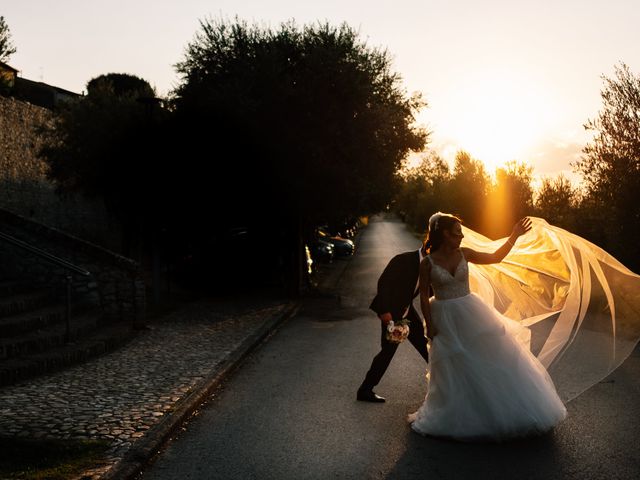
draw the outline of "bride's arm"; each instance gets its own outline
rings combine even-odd
[[[437,333],[433,327],[431,321],[429,298],[430,290],[430,278],[431,266],[430,261],[426,258],[424,258],[420,265],[419,276],[419,289],[421,310],[424,318],[427,331],[427,337],[433,340],[433,336]]]
[[[511,250],[517,238],[527,232],[531,229],[531,220],[526,217],[517,222],[514,226],[511,234],[502,246],[492,253],[484,252],[479,252],[466,247],[462,247],[463,253],[468,262],[479,264],[491,264],[501,262]]]

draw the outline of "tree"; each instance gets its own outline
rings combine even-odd
[[[485,207],[490,184],[490,180],[482,162],[471,157],[470,154],[464,151],[459,151],[456,155],[453,171],[449,196],[450,207],[447,210],[453,213],[460,215],[467,225],[475,229],[479,229],[483,217],[482,214]]]
[[[227,199],[230,182],[250,205],[258,198],[263,208],[268,201],[272,212],[281,211],[312,224],[348,214],[359,214],[380,209],[391,199],[394,174],[409,150],[419,150],[425,145],[426,133],[413,126],[415,111],[424,104],[418,96],[407,97],[401,87],[399,74],[391,72],[391,56],[385,51],[368,47],[353,29],[344,24],[339,27],[322,24],[299,28],[291,21],[276,30],[255,26],[236,20],[233,24],[221,21],[205,21],[182,62],[177,67],[183,81],[175,91],[176,113],[187,122],[195,117],[209,134],[199,139],[192,137],[194,150],[203,146],[210,154],[205,161],[192,164],[192,173],[208,169],[220,196]],[[233,155],[233,165],[227,161]]]
[[[615,78],[602,77],[605,85],[601,93],[603,105],[596,118],[587,122],[584,128],[594,132],[594,138],[583,148],[583,156],[574,166],[583,177],[586,188],[586,201],[596,209],[600,222],[608,235],[607,246],[623,259],[635,263],[640,255],[640,244],[636,241],[640,236],[640,76],[634,76],[627,66],[623,63],[615,67]]]
[[[572,231],[576,230],[575,216],[579,201],[578,191],[573,186],[568,178],[562,174],[554,178],[544,177],[536,195],[535,206],[536,215],[546,219],[550,223]]]
[[[285,256],[292,254],[295,258],[286,261],[292,270],[300,271],[302,246],[301,238],[309,236],[316,225],[383,209],[392,199],[395,173],[410,150],[421,150],[427,139],[426,132],[414,126],[414,114],[424,104],[418,95],[408,96],[402,88],[400,76],[391,70],[391,57],[387,51],[368,47],[346,23],[338,27],[322,24],[299,27],[292,21],[275,29],[248,24],[237,19],[233,22],[218,20],[203,21],[194,41],[187,48],[185,58],[176,66],[182,80],[173,94],[175,154],[184,159],[179,175],[180,193],[198,212],[207,207],[218,222],[206,224],[191,222],[201,229],[200,238],[208,237],[206,230],[234,223],[257,225],[266,232],[286,239]]]
[[[61,192],[77,192],[92,197],[100,197],[104,199],[107,209],[122,222],[125,232],[126,244],[123,248],[127,254],[133,254],[131,245],[139,240],[131,237],[141,235],[140,228],[153,222],[154,214],[159,210],[166,181],[163,177],[163,154],[155,139],[163,136],[157,133],[158,112],[152,112],[153,106],[140,101],[154,93],[148,82],[132,75],[120,74],[107,74],[95,78],[88,82],[87,95],[61,109],[50,125],[44,126],[45,144],[39,154],[49,165],[49,177],[54,180]]]
[[[495,181],[490,190],[487,200],[487,206],[484,213],[482,230],[487,235],[494,238],[508,235],[515,222],[524,216],[532,214],[533,208],[533,195],[532,180],[533,168],[525,163],[519,163],[515,161],[510,161],[503,167],[496,169],[496,176]]]
[[[11,34],[8,26],[3,16],[0,16],[0,61],[7,62],[10,56],[14,54],[17,50],[13,44],[11,38]]]
[[[435,212],[441,210],[445,211],[451,207],[447,202],[450,187],[451,173],[446,161],[431,151],[429,154],[423,156],[419,165],[413,168],[404,171],[399,180],[401,184],[395,199],[395,208],[400,214],[405,222],[412,226],[418,232],[426,232],[429,217]]]
[[[136,98],[155,97],[155,91],[147,81],[134,75],[119,73],[110,73],[101,75],[90,80],[87,84],[87,89],[88,95],[97,94],[104,90],[108,91],[117,98],[132,96]]]

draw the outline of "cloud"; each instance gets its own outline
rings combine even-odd
[[[532,151],[527,161],[534,166],[536,174],[541,175],[549,175],[554,176],[562,172],[573,171],[572,164],[578,161],[582,157],[583,143],[553,139],[538,144]]]

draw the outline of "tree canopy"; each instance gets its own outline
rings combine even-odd
[[[459,151],[456,155],[452,174],[451,187],[448,195],[448,199],[452,207],[452,212],[461,216],[470,227],[477,229],[481,220],[490,186],[490,179],[486,171],[483,163],[479,160],[475,159],[467,152],[463,151]]]
[[[147,81],[134,75],[122,73],[109,73],[101,75],[90,80],[87,84],[87,89],[88,95],[93,96],[100,94],[101,91],[105,91],[115,96],[120,98],[128,96],[138,98],[151,97],[155,97],[155,91]]]
[[[640,255],[640,247],[637,242],[624,248],[629,238],[640,239],[640,77],[633,74],[625,63],[615,67],[615,78],[603,77],[604,87],[601,92],[602,108],[596,118],[588,121],[584,128],[594,132],[594,138],[584,147],[582,159],[575,164],[576,169],[584,178],[588,200],[599,216],[598,224],[607,232],[608,238],[607,242],[614,250],[622,253],[625,260],[637,259]]]
[[[187,49],[185,59],[176,66],[183,79],[173,94],[179,130],[186,136],[181,143],[189,174],[208,179],[211,185],[207,190],[210,206],[224,199],[233,200],[238,207],[245,202],[245,209],[269,208],[274,216],[278,211],[301,218],[309,224],[348,214],[359,214],[380,209],[391,200],[395,173],[410,150],[421,150],[428,134],[414,125],[414,114],[424,104],[418,95],[408,96],[402,89],[400,76],[391,70],[391,57],[387,51],[368,47],[346,23],[338,27],[322,24],[299,27],[290,21],[275,29],[235,21],[209,20],[201,23],[201,29]]]
[[[148,221],[158,207],[159,196],[157,191],[162,184],[158,177],[162,172],[156,140],[157,132],[157,113],[150,110],[153,106],[140,101],[154,92],[146,81],[129,74],[105,74],[88,81],[87,95],[65,105],[54,118],[51,124],[44,126],[45,143],[39,154],[49,165],[49,175],[58,185],[59,190],[77,192],[90,196],[102,197],[111,213],[125,224]]]
[[[571,230],[575,230],[574,212],[578,205],[579,197],[576,189],[565,175],[561,174],[556,177],[546,177],[542,178],[540,187],[537,192],[535,205],[538,211],[555,224],[564,226]]]
[[[412,227],[420,232],[426,232],[428,219],[436,210],[453,213],[461,217],[466,225],[488,236],[495,238],[507,235],[517,219],[534,213],[532,181],[533,183],[532,168],[525,163],[511,162],[496,170],[494,181],[487,173],[482,162],[473,158],[470,154],[461,150],[456,154],[454,166],[450,167],[442,158],[432,153],[424,156],[421,163],[416,167],[405,172],[399,181],[399,187],[395,203],[395,207]]]
[[[0,16],[0,61],[7,62],[10,56],[14,54],[17,50],[12,41],[9,27],[5,20],[4,16]]]
[[[494,182],[490,187],[481,227],[485,234],[491,237],[498,237],[508,235],[516,221],[524,216],[531,215],[533,211],[533,168],[525,163],[511,161],[496,169]]]

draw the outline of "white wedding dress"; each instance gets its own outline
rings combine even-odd
[[[432,319],[439,332],[430,345],[430,361],[427,374],[428,391],[424,404],[410,417],[413,429],[420,433],[464,439],[485,438],[500,439],[543,431],[552,427],[565,416],[564,404],[606,377],[633,352],[640,338],[640,277],[599,247],[578,236],[532,216],[532,230],[520,238],[502,263],[489,265],[468,264],[463,258],[453,276],[437,265],[432,268],[432,281],[436,295],[431,300]],[[491,240],[463,226],[464,239],[461,246],[484,252],[496,251],[505,240]]]
[[[412,429],[420,434],[447,437],[461,440],[504,439],[541,433],[549,430],[566,417],[566,410],[546,369],[530,350],[530,329],[504,316],[475,293],[471,293],[469,283],[469,266],[463,255],[454,275],[428,258],[432,262],[431,279],[435,297],[430,300],[432,324],[437,332],[430,345],[430,359],[427,372],[428,391],[424,402],[418,411],[409,416]]]

